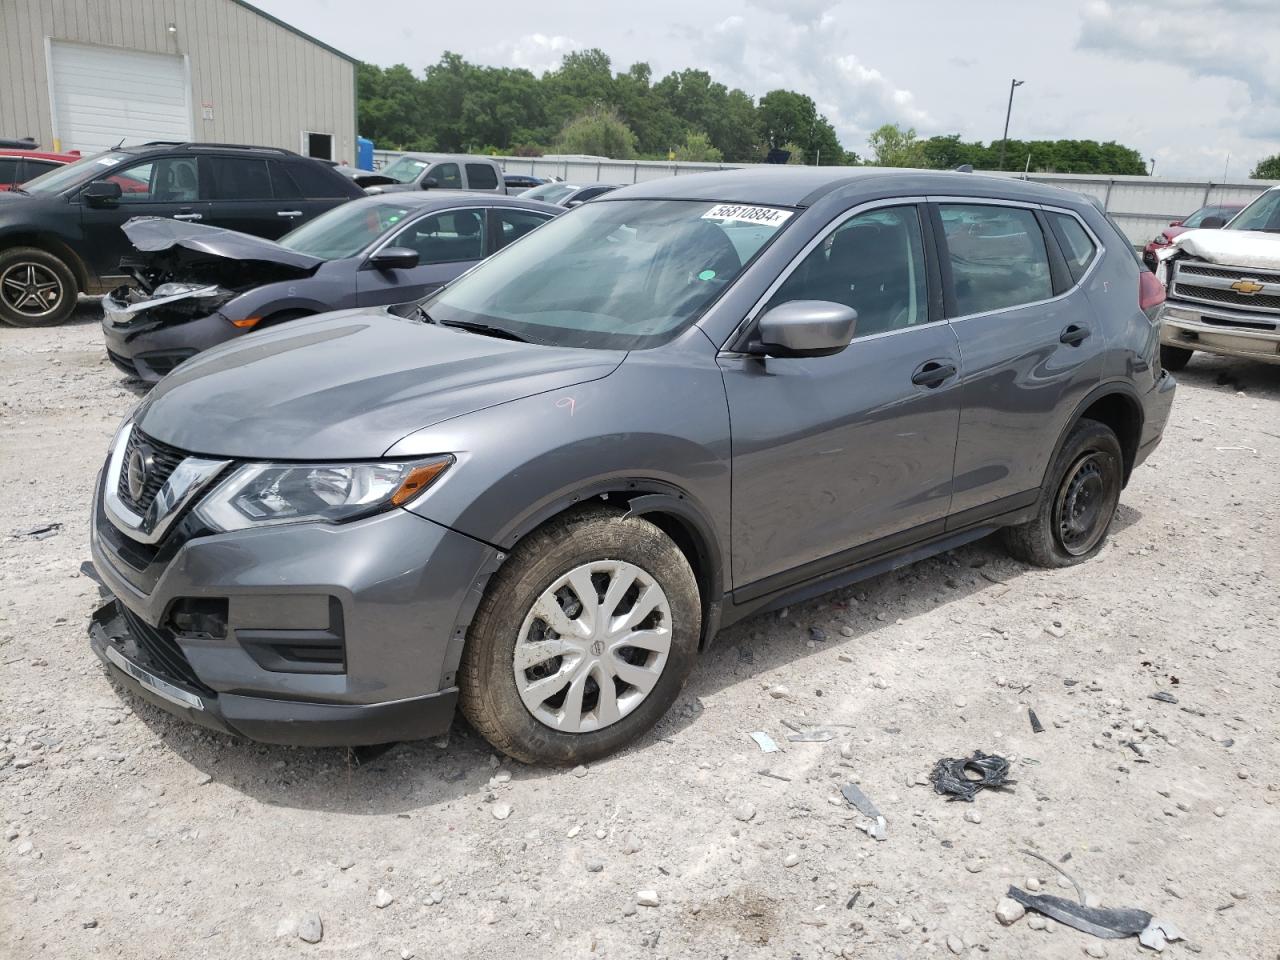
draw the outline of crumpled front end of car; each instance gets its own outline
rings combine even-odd
[[[187,342],[183,334],[155,337],[155,333],[197,321],[213,319],[217,327],[229,322],[217,314],[219,308],[237,296],[238,292],[216,284],[164,282],[149,292],[139,286],[121,286],[107,294],[102,300],[103,314],[102,325],[109,358],[126,373],[151,382],[158,380],[203,348],[199,342]]]

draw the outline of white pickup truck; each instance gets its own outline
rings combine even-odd
[[[1157,276],[1166,284],[1167,298],[1161,316],[1161,362],[1166,369],[1177,371],[1185,366],[1195,351],[1280,363],[1280,186],[1269,189],[1232,218],[1222,229],[1195,229],[1177,236],[1169,247],[1158,252]],[[1206,220],[1203,226],[1222,226]]]

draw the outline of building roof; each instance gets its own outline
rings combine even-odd
[[[231,0],[236,4],[258,15],[280,27],[331,53],[357,66],[361,61],[323,42],[292,25],[264,11],[245,0]]]

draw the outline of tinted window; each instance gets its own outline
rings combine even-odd
[[[302,192],[289,174],[286,165],[280,161],[267,161],[273,194],[276,199],[302,199]]]
[[[1079,222],[1073,217],[1063,214],[1050,213],[1049,217],[1057,233],[1061,248],[1073,277],[1078,283],[1096,256],[1097,249],[1093,241]]]
[[[0,184],[9,185],[21,182],[19,171],[20,159],[15,157],[0,157]]]
[[[315,161],[299,160],[287,164],[289,174],[304,198],[312,199],[346,197],[352,195],[341,175],[328,169],[323,165]]]
[[[25,162],[25,167],[23,172],[23,176],[29,179],[42,175],[56,169],[62,165],[55,162],[28,158]]]
[[[496,217],[500,232],[497,241],[497,249],[503,247],[525,235],[550,219],[549,215],[514,209],[499,209],[495,210]]]
[[[456,163],[439,163],[429,171],[428,176],[436,179],[438,188],[463,190],[463,185],[460,170]]]
[[[859,337],[928,322],[927,281],[919,216],[914,205],[873,210],[849,219],[815,248],[789,276],[768,304],[769,308],[793,300],[825,300],[852,306],[858,313],[855,336]]]
[[[212,172],[213,200],[270,200],[273,196],[271,182],[266,160],[215,156],[207,160]]]
[[[487,190],[496,189],[498,185],[498,178],[493,167],[487,164],[477,164],[467,163],[466,172],[469,188],[475,190]]]
[[[426,217],[411,224],[391,241],[391,245],[405,247],[418,251],[421,263],[442,263],[479,260],[485,256],[484,211],[472,209],[446,212]]]
[[[585,189],[578,194],[574,199],[584,202],[609,192],[617,188],[610,186],[602,186],[600,187],[594,187]]]
[[[116,170],[108,179],[122,186],[121,203],[163,202],[176,203],[192,202],[202,199],[199,179],[197,157],[163,157]]]
[[[1034,214],[1028,210],[1013,207],[976,205],[942,205],[940,209],[949,256],[959,316],[1006,308],[1051,298],[1053,294],[1048,258],[1043,235]]]

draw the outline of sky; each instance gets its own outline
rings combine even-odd
[[[792,0],[783,3],[760,0],[551,0],[475,3],[424,3],[419,0],[376,0],[356,14],[351,0],[252,0],[255,5],[354,57],[384,66],[402,62],[418,73],[448,49],[480,64],[527,67],[537,73],[554,68],[566,52],[598,46],[610,56],[616,73],[639,61],[649,62],[656,78],[687,66],[706,69],[715,79],[757,97],[780,86],[807,93],[834,125],[845,147],[866,155],[867,134],[886,121],[914,127],[922,137],[959,132],[964,140],[997,140],[1002,134],[1011,78],[1025,81],[1014,94],[1011,138],[1115,140],[1138,150],[1165,177],[1244,179],[1260,158],[1280,153],[1280,0]]]

